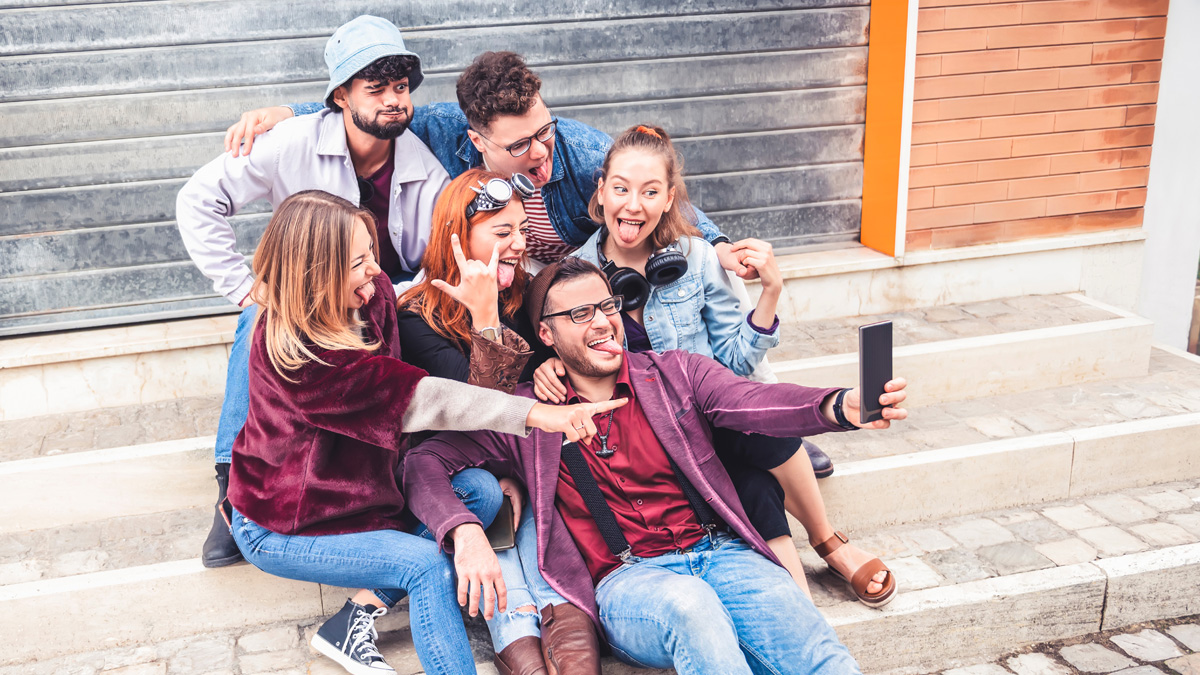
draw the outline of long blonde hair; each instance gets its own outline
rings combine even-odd
[[[359,222],[364,222],[377,252],[376,226],[372,214],[342,198],[319,190],[307,190],[292,195],[283,201],[272,216],[255,253],[253,267],[256,278],[250,295],[260,308],[256,320],[266,320],[266,349],[272,365],[281,377],[292,382],[285,371],[295,371],[310,361],[325,364],[313,352],[313,347],[328,350],[375,350],[380,345],[365,341],[359,332],[364,323],[353,318],[346,302],[344,286],[348,277],[352,239]]]

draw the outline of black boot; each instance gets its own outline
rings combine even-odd
[[[834,473],[834,467],[831,458],[824,452],[806,439],[802,441],[802,446],[808,455],[814,471],[815,477],[819,479],[828,477]]]
[[[222,514],[222,509],[225,505],[228,485],[230,463],[219,463],[215,465],[218,488],[218,495],[217,504],[214,510],[214,519],[212,527],[203,545],[202,554],[202,564],[208,568],[224,567],[242,561],[243,557],[234,540],[227,520],[228,512]]]

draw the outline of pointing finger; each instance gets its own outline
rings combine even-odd
[[[628,398],[621,398],[593,404],[594,407],[590,414],[594,415],[606,412],[623,406],[628,402]]]

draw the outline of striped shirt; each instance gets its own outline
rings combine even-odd
[[[563,242],[550,221],[540,189],[536,189],[532,197],[524,201],[524,206],[529,222],[529,229],[526,252],[533,259],[546,264],[554,263],[574,251],[575,247]]]

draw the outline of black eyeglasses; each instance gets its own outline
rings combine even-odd
[[[605,316],[612,316],[621,310],[623,302],[622,296],[614,295],[598,303],[581,305],[565,311],[543,315],[542,319],[563,316],[569,316],[573,323],[582,324],[592,321],[598,308]]]
[[[533,138],[542,143],[547,143],[555,136],[557,122],[557,118],[553,117],[551,121],[539,129],[532,135],[518,140],[506,146],[501,146],[506,150],[514,157],[519,157],[525,154],[530,149]],[[479,135],[495,145],[499,145],[481,133],[477,130],[475,130]]]

